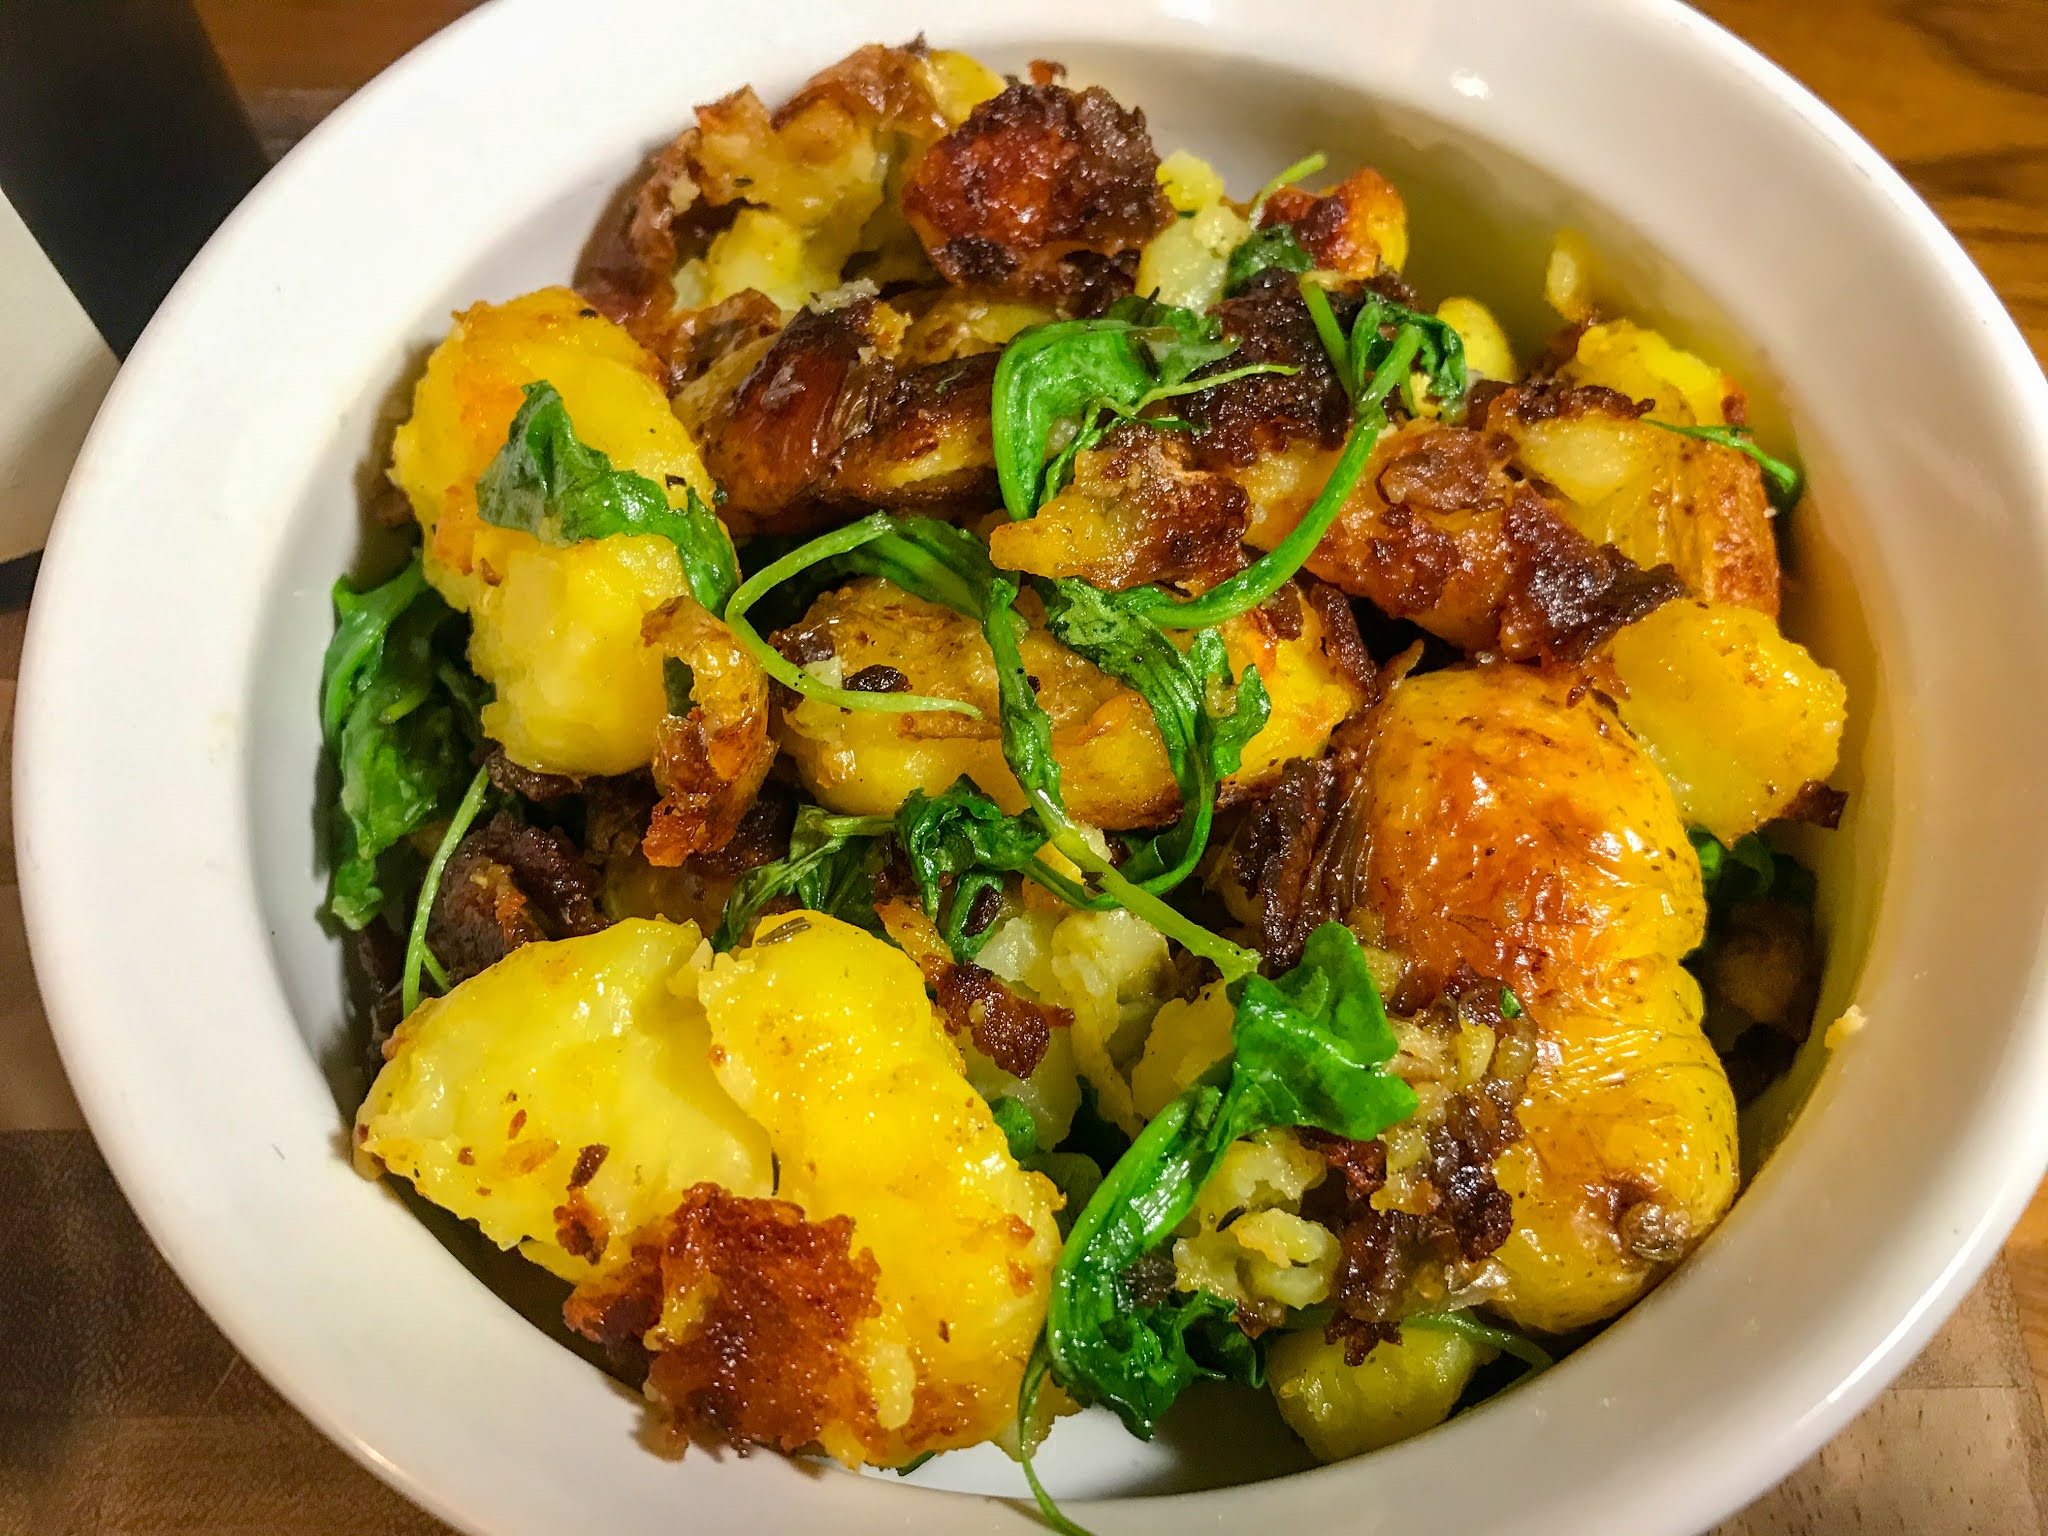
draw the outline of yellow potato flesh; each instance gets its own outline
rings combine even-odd
[[[1512,987],[1538,1029],[1539,1049],[1519,1113],[1525,1136],[1497,1162],[1498,1182],[1513,1195],[1514,1232],[1496,1256],[1510,1282],[1494,1305],[1526,1327],[1569,1330],[1613,1315],[1664,1275],[1724,1214],[1737,1188],[1736,1126],[1732,1093],[1700,1026],[1701,994],[1678,962],[1698,944],[1706,921],[1698,869],[1673,794],[1654,764],[1595,698],[1526,668],[1499,665],[1439,671],[1399,683],[1381,709],[1373,750],[1370,873],[1383,940],[1439,986],[1462,967]]]
[[[567,1279],[581,1280],[597,1266],[564,1248],[560,1235],[578,1168],[603,1151],[579,1201],[603,1223],[606,1258],[618,1258],[631,1231],[674,1210],[688,1187],[709,1180],[743,1195],[767,1195],[772,1181],[768,1136],[734,1104],[711,1071],[709,1027],[687,985],[701,940],[695,926],[634,919],[591,936],[526,945],[439,999],[426,1000],[400,1027],[356,1120],[356,1150],[367,1171],[385,1169],[411,1182],[420,1194]]]
[[[971,702],[984,713],[979,723],[954,714],[889,715],[848,711],[804,698],[784,713],[777,734],[808,789],[829,808],[847,814],[893,814],[915,789],[936,795],[966,775],[1011,813],[1023,809],[1023,795],[1003,758],[998,733],[994,664],[986,642],[974,622],[875,579],[864,579],[819,599],[806,626],[831,638],[834,655],[819,666],[826,681],[836,682],[872,665],[890,665],[907,677],[912,691]],[[1084,824],[1115,829],[1161,824],[1176,814],[1179,796],[1156,725],[1144,700],[1034,627],[1023,642],[1023,661],[1053,722],[1053,745],[1068,809]],[[1303,633],[1293,641],[1275,638],[1251,617],[1234,620],[1221,630],[1234,672],[1256,667],[1272,701],[1268,722],[1248,745],[1225,793],[1270,784],[1288,759],[1321,755],[1331,731],[1362,702],[1362,692],[1324,653],[1321,618],[1305,607]]]
[[[465,311],[433,354],[414,394],[412,414],[394,439],[392,470],[426,536],[426,576],[451,604],[473,616],[472,666],[496,691],[483,723],[514,761],[543,772],[616,775],[651,763],[665,706],[661,655],[641,642],[642,621],[686,590],[680,559],[665,538],[618,535],[557,548],[525,532],[483,523],[477,512],[475,481],[502,447],[526,385],[544,379],[558,390],[579,438],[625,468],[668,488],[672,504],[681,505],[689,487],[707,498],[712,490],[689,434],[669,409],[654,360],[622,329],[599,317],[574,292],[559,288]]]
[[[879,1316],[863,1326],[860,1343],[885,1444],[862,1444],[848,1432],[827,1432],[825,1447],[843,1460],[892,1463],[926,1450],[974,1444],[1012,1423],[1023,1369],[1042,1324],[1051,1269],[1058,1252],[1057,1193],[1043,1176],[1021,1172],[930,1004],[914,962],[880,939],[822,914],[801,912],[763,920],[752,945],[718,962],[696,984],[718,1053],[717,1076],[737,1104],[765,1128],[781,1173],[777,1195],[798,1204],[812,1221],[851,1216],[855,1247],[871,1249],[879,1267]]]
[[[1668,777],[1684,818],[1728,844],[1782,813],[1807,784],[1825,782],[1834,770],[1846,714],[1846,692],[1840,679],[1782,633],[1767,615],[1746,607],[1678,601],[1664,606],[1616,635],[1607,654],[1618,687],[1613,692],[1621,719]]]

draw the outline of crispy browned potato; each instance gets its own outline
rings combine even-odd
[[[812,532],[874,505],[942,513],[951,507],[984,508],[996,498],[989,411],[996,356],[986,351],[958,359],[918,363],[901,360],[910,317],[872,298],[859,298],[831,310],[804,310],[770,341],[745,343],[685,387],[676,400],[676,413],[702,440],[706,466],[727,495],[720,512],[738,534]]]
[[[1495,1177],[1514,1199],[1514,1230],[1496,1255],[1510,1279],[1496,1305],[1522,1325],[1559,1332],[1613,1316],[1660,1278],[1720,1220],[1736,1193],[1735,1106],[1724,1074],[1700,1027],[1700,989],[1679,962],[1702,938],[1705,914],[1697,863],[1665,779],[1594,695],[1526,668],[1496,665],[1436,672],[1398,683],[1375,713],[1369,756],[1360,927],[1406,961],[1402,993],[1431,997],[1468,972],[1511,988],[1537,1026],[1541,1042],[1519,1114],[1525,1136],[1498,1160]]]
[[[1267,200],[1259,218],[1260,227],[1288,224],[1319,270],[1338,272],[1352,278],[1371,279],[1387,268],[1397,272],[1406,264],[1408,238],[1405,205],[1398,191],[1374,169],[1361,168],[1336,186],[1316,195],[1294,186],[1278,187]]]
[[[899,49],[870,44],[815,75],[788,102],[772,113],[749,87],[698,109],[697,121],[650,161],[645,179],[608,213],[581,256],[576,286],[665,360],[688,342],[689,313],[755,289],[788,311],[841,282],[857,259],[878,282],[930,274],[917,244],[894,207],[891,195],[911,155],[966,118],[973,105],[1002,89],[1000,80],[964,54],[930,51],[920,43]]]
[[[1418,419],[1386,434],[1343,510],[1308,562],[1310,571],[1395,617],[1406,618],[1468,652],[1491,651],[1513,658],[1583,660],[1619,628],[1683,592],[1682,585],[1668,569],[1643,570],[1615,550],[1588,541],[1536,488],[1506,473],[1513,447],[1502,435]],[[1256,547],[1271,548],[1298,522],[1327,480],[1336,456],[1303,442],[1233,473],[1256,508],[1248,536]]]
[[[1669,564],[1694,595],[1713,602],[1749,606],[1775,618],[1779,601],[1779,564],[1770,510],[1757,463],[1736,450],[1665,431],[1650,421],[1687,425],[1741,424],[1744,396],[1733,380],[1653,332],[1624,321],[1587,327],[1552,381],[1539,388],[1511,391],[1488,410],[1488,421],[1515,440],[1517,466],[1555,489],[1572,524],[1590,539],[1614,546],[1640,565]]]
[[[989,535],[991,557],[998,566],[1046,577],[1075,576],[1109,591],[1158,582],[1211,587],[1248,563],[1243,547],[1249,503],[1242,489],[1223,475],[1191,468],[1183,436],[1128,423],[1109,434],[1101,448],[1077,454],[1071,483],[1028,519],[1000,524]]]
[[[781,714],[777,736],[809,789],[827,806],[847,814],[893,814],[914,789],[939,794],[964,774],[1013,813],[1025,802],[1001,752],[993,660],[979,625],[871,577],[820,597],[801,625],[777,637],[784,651],[839,684],[873,667],[892,668],[914,692],[963,700],[983,711],[979,722],[950,712],[901,715],[847,711],[804,698]],[[1034,627],[1023,642],[1023,658],[1054,727],[1053,744],[1068,808],[1079,821],[1102,828],[1125,829],[1162,824],[1179,813],[1179,792],[1146,701]],[[1321,754],[1331,731],[1365,701],[1365,685],[1316,604],[1303,602],[1300,633],[1285,638],[1264,609],[1234,621],[1222,630],[1233,668],[1257,667],[1273,703],[1267,725],[1247,746],[1241,768],[1223,786],[1226,801],[1272,783],[1285,760]]]
[[[963,124],[931,146],[914,165],[902,193],[902,211],[940,273],[953,283],[977,284],[1036,299],[1067,299],[1096,284],[1128,293],[1139,249],[1175,216],[1157,178],[1159,162],[1139,111],[1125,108],[1098,86],[1075,92],[1058,83],[1016,83],[974,109]]]
[[[1686,821],[1729,843],[1790,810],[1811,785],[1823,785],[1835,768],[1847,710],[1843,681],[1798,644],[1781,634],[1771,616],[1752,607],[1687,601],[1669,605],[1615,635],[1598,669],[1624,723],[1668,777]]]

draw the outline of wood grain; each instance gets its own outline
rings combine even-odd
[[[190,1300],[144,1238],[82,1131],[0,1135],[0,1349],[0,1536],[290,1532],[303,1536],[429,1536],[446,1530],[350,1463],[260,1381]],[[2048,358],[2048,0],[1703,0],[1700,6],[1812,87],[1896,163],[1964,242],[2043,356]],[[2048,1529],[2048,1438],[2034,1381],[2048,1386],[2048,1188],[2012,1235],[2003,1259],[1917,1364],[1833,1445],[1720,1531],[1719,1536],[1994,1536]],[[195,0],[268,142],[281,149],[394,57],[472,7],[473,0]],[[7,820],[0,820],[0,1038],[10,1069],[0,1073],[0,1125],[80,1125],[48,1046],[23,943]],[[0,615],[0,755],[8,745],[22,619]]]

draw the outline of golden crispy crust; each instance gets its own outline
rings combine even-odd
[[[1105,282],[1127,292],[1138,249],[1172,220],[1172,209],[1157,181],[1158,160],[1140,112],[1124,108],[1097,86],[1077,93],[1057,83],[1017,83],[975,108],[964,124],[934,144],[916,164],[902,192],[902,209],[938,271],[950,281],[1044,299],[1066,299]]]
[[[829,311],[802,311],[775,337],[725,398],[707,397],[689,402],[707,467],[728,495],[720,511],[736,535],[811,532],[858,508],[875,505],[941,511],[955,504],[986,505],[995,489],[989,418],[995,354],[910,366],[894,362],[899,316],[873,299],[863,298]]]
[[[983,966],[955,961],[930,918],[916,901],[893,897],[879,904],[877,912],[890,938],[915,960],[949,1033],[968,1035],[976,1049],[1003,1071],[1019,1078],[1029,1078],[1044,1058],[1054,1028],[1071,1028],[1072,1010],[1025,999]]]
[[[1514,659],[1583,660],[1617,630],[1685,591],[1668,567],[1645,572],[1614,550],[1588,541],[1536,488],[1507,472],[1513,445],[1500,436],[1418,420],[1385,435],[1350,500],[1308,562],[1308,570],[1395,617],[1408,619],[1468,652],[1491,651]],[[1271,547],[1295,518],[1285,516],[1253,525],[1252,542]],[[1304,484],[1319,488],[1324,471],[1306,475]]]
[[[775,758],[775,747],[768,730],[768,698],[765,673],[740,648],[729,630],[687,595],[651,615],[643,623],[643,640],[693,669],[692,706],[686,716],[665,715],[658,729],[653,775],[663,798],[655,805],[641,849],[648,862],[658,867],[676,867],[690,857],[723,849],[746,817]]]
[[[1289,224],[1318,269],[1361,279],[1371,278],[1380,271],[1386,256],[1374,229],[1389,219],[1400,220],[1403,216],[1401,200],[1395,189],[1377,171],[1364,167],[1327,192],[1314,195],[1292,186],[1275,189],[1265,204],[1259,220],[1260,227]]]
[[[1074,576],[1110,591],[1153,583],[1178,583],[1201,591],[1228,577],[1248,563],[1242,546],[1250,504],[1242,488],[1223,476],[1191,468],[1184,436],[1128,422],[1111,432],[1100,448],[1077,455],[1072,483],[1028,520],[1000,525],[990,535],[991,555],[997,565],[1047,577]]]
[[[627,1263],[578,1287],[565,1306],[565,1321],[578,1333],[617,1351],[638,1341],[652,1353],[646,1390],[690,1439],[739,1447],[764,1444],[792,1453],[818,1442],[828,1425],[848,1427],[863,1443],[881,1443],[873,1397],[853,1347],[862,1322],[876,1315],[877,1266],[870,1252],[852,1252],[853,1222],[844,1215],[813,1224],[789,1201],[741,1198],[707,1182],[691,1188],[673,1216],[637,1234]],[[679,1337],[667,1334],[663,1316],[680,1313],[692,1319]]]

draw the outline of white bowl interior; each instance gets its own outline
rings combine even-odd
[[[1708,1522],[1786,1471],[1908,1359],[1987,1258],[2048,1155],[2027,1095],[2048,1088],[2035,949],[2048,896],[2048,812],[2031,786],[2043,728],[2023,707],[2048,681],[2042,389],[1974,274],[1887,172],[1791,87],[1675,5],[1562,0],[1537,24],[1516,0],[1323,6],[1304,0],[1161,0],[1155,8],[1044,0],[1033,31],[1000,6],[961,6],[932,35],[1010,69],[1043,55],[1145,107],[1157,144],[1197,149],[1246,189],[1311,146],[1384,169],[1410,200],[1416,282],[1428,299],[1475,290],[1531,345],[1550,327],[1539,301],[1543,258],[1559,224],[1588,232],[1626,296],[1751,386],[1767,436],[1794,423],[1816,494],[1795,518],[1791,629],[1849,679],[1855,723],[1843,773],[1855,810],[1821,857],[1832,956],[1823,1020],[1855,998],[1869,1016],[1752,1192],[1678,1277],[1560,1371],[1389,1454],[1255,1488],[1084,1508],[1096,1530],[1145,1531],[1282,1516],[1311,1529],[1681,1531]],[[1013,1510],[780,1463],[659,1463],[634,1444],[637,1404],[492,1297],[473,1236],[444,1243],[401,1202],[348,1171],[339,1134],[360,1087],[316,858],[317,680],[333,577],[358,558],[360,499],[419,360],[455,307],[562,280],[606,195],[699,101],[748,80],[772,100],[859,41],[908,35],[926,17],[893,0],[851,14],[808,0],[698,49],[637,46],[679,27],[660,0],[594,7],[581,42],[617,64],[597,95],[556,68],[560,14],[532,0],[500,0],[374,88],[292,157],[189,276],[128,368],[80,466],[44,575],[30,646],[19,775],[22,855],[39,968],[80,1097],[152,1235],[254,1361],[354,1452],[452,1520],[492,1532],[671,1530],[681,1508],[701,1530],[829,1519],[838,1529],[1023,1529]],[[1214,1487],[1300,1465],[1283,1431],[1259,1413],[1250,1422],[1137,1447],[1106,1421],[1063,1424],[1039,1465],[1065,1499]],[[1017,1496],[1015,1467],[990,1449],[941,1458],[909,1481]],[[87,879],[86,855],[127,835],[149,866],[113,893]],[[151,794],[120,799],[77,763],[152,762]],[[96,617],[110,600],[135,604],[159,639],[109,633]],[[134,517],[135,486],[163,464],[147,521]]]

